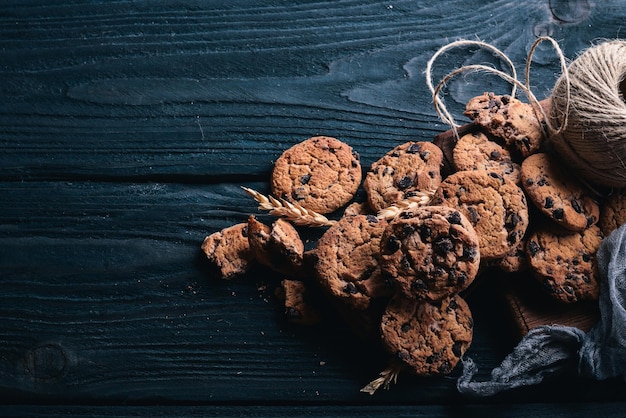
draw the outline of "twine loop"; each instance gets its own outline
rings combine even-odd
[[[557,42],[552,37],[538,37],[530,48],[526,61],[524,83],[518,80],[514,64],[508,56],[494,46],[481,41],[459,40],[443,46],[429,60],[426,67],[426,82],[431,93],[434,107],[441,120],[450,126],[455,137],[459,139],[458,126],[441,98],[442,90],[453,77],[465,72],[484,72],[494,74],[511,84],[511,97],[515,97],[517,87],[524,92],[539,119],[544,121],[545,133],[553,153],[566,164],[572,168],[581,179],[593,185],[613,187],[626,187],[626,41],[619,40],[607,41],[586,50],[568,66],[564,55]],[[530,89],[530,76],[532,57],[538,45],[543,42],[550,42],[560,62],[561,73],[551,94],[548,114]],[[432,71],[433,65],[437,58],[450,49],[470,46],[488,49],[503,59],[510,69],[510,73],[482,64],[465,65],[450,72],[434,86]]]

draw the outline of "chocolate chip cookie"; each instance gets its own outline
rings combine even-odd
[[[570,175],[556,158],[546,153],[537,153],[525,159],[521,165],[522,186],[526,192],[530,201],[544,214],[553,221],[566,228],[573,231],[581,231],[597,223],[599,216],[599,205],[582,184]]]
[[[484,93],[483,95],[472,98],[467,102],[464,114],[482,126],[488,132],[495,136],[503,139],[506,143],[508,148],[516,150],[523,158],[539,151],[545,137],[543,126],[543,118],[539,112],[535,112],[532,106],[508,95],[496,95],[492,93]]]
[[[512,161],[511,154],[505,147],[490,139],[483,132],[474,132],[463,136],[457,141],[453,150],[453,161],[456,171],[477,170],[483,170],[495,172],[519,185],[520,180],[520,165]]]
[[[510,180],[493,171],[459,171],[449,176],[442,182],[432,198],[432,204],[445,205],[457,209],[467,217],[473,226],[479,239],[480,245],[480,255],[485,261],[502,257],[513,250],[524,235],[529,222],[527,201],[522,189]]]
[[[526,248],[530,270],[546,292],[556,300],[569,303],[585,300],[596,300],[599,295],[599,286],[596,253],[603,236],[598,226],[592,226],[580,232],[570,231],[555,224],[546,222],[529,235]]]
[[[469,220],[458,210],[443,206],[426,206],[403,212],[390,221],[381,238],[380,244],[381,266],[388,279],[395,284],[398,290],[408,298],[438,300],[467,288],[476,276],[480,263],[479,240]]]
[[[292,224],[283,219],[276,220],[270,227],[258,221],[254,216],[250,216],[248,220],[248,237],[250,248],[254,255],[256,260],[262,264],[280,273],[287,275],[295,275],[299,274],[303,259],[304,245],[297,231]]]
[[[414,373],[421,376],[446,375],[452,371],[471,344],[473,336],[473,320],[471,312],[466,302],[459,295],[452,295],[437,302],[411,300],[401,297],[392,298],[383,315],[381,325],[381,333],[383,344],[387,351],[406,365]]]
[[[211,263],[218,268],[223,279],[231,279],[246,272],[251,264],[254,260],[254,255],[250,248],[248,237],[248,228],[247,223],[239,223],[216,232],[206,237],[203,242],[201,248]]]
[[[361,183],[362,173],[358,154],[348,145],[335,138],[324,136],[317,136],[308,139],[289,148],[277,159],[272,173],[271,186],[273,195],[291,202],[299,204],[305,208],[323,214],[332,212],[348,203],[352,199]]]
[[[607,236],[614,230],[620,227],[626,220],[626,189],[615,189],[603,204],[601,210],[598,224],[605,236]]]
[[[414,191],[435,190],[441,181],[441,167],[443,163],[443,154],[440,148],[429,142],[416,142],[410,141],[397,146],[377,161],[373,163],[364,180],[363,187],[367,194],[369,204],[373,210],[377,212],[411,196]]]
[[[391,286],[382,277],[379,262],[380,239],[386,226],[387,222],[372,215],[355,215],[343,217],[323,234],[318,241],[315,253],[317,260],[315,268],[317,276],[322,287],[333,297],[349,305],[354,309],[363,310],[367,309],[373,299],[389,296],[392,290]]]

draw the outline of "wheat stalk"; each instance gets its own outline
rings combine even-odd
[[[381,386],[385,389],[388,390],[391,383],[396,383],[398,376],[405,366],[403,364],[396,362],[392,362],[387,368],[380,372],[379,377],[373,380],[360,390],[360,392],[364,392],[373,395]]]
[[[298,225],[320,227],[333,225],[335,221],[327,219],[326,217],[314,211],[307,209],[296,203],[289,202],[284,199],[278,199],[271,196],[266,196],[252,189],[242,186],[243,190],[255,200],[259,204],[258,208],[262,210],[267,210],[272,215],[284,218]]]
[[[413,192],[413,195],[390,206],[379,211],[377,215],[378,218],[388,220],[395,218],[399,214],[404,211],[419,207],[427,206],[430,203],[435,192],[434,190],[428,190],[426,191],[421,191]]]

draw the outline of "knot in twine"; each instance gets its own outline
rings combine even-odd
[[[571,167],[577,170],[580,176],[592,183],[602,186],[617,187],[626,187],[626,104],[623,99],[626,94],[626,41],[615,40],[602,43],[586,50],[568,66],[568,80],[563,74],[556,82],[551,97],[550,118],[552,123],[562,128],[560,133],[551,136],[550,141],[553,146],[555,154]]]

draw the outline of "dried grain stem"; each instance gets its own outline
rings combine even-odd
[[[318,227],[329,226],[333,225],[335,222],[316,212],[305,208],[298,204],[289,202],[284,199],[278,199],[272,196],[266,196],[252,189],[242,186],[243,190],[255,200],[259,204],[258,209],[268,211],[272,215],[284,218],[292,222],[297,225]]]
[[[380,372],[379,377],[373,380],[359,391],[372,395],[381,387],[388,390],[391,383],[396,383],[399,373],[404,369],[404,365],[401,363],[393,361],[395,362],[391,362],[387,368]]]
[[[390,206],[379,211],[377,215],[378,218],[388,220],[392,219],[402,212],[419,207],[427,206],[430,202],[435,192],[434,190],[413,192],[413,195]]]

